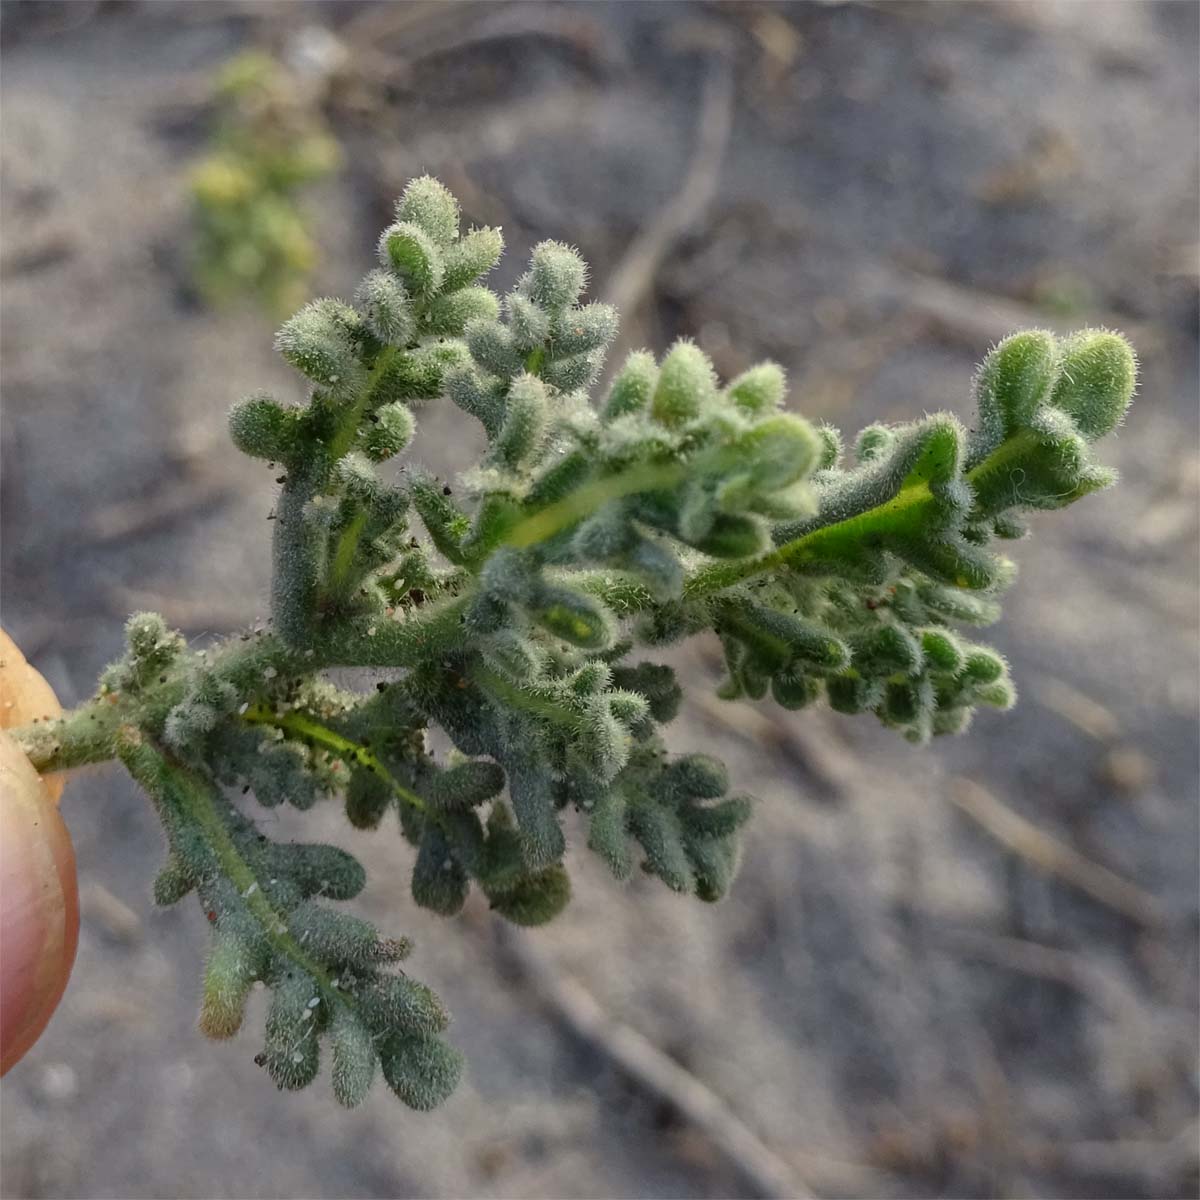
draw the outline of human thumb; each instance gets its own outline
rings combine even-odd
[[[40,777],[15,741],[0,731],[0,1074],[6,1073],[38,1039],[62,997],[75,956],[79,924],[78,888],[73,847],[56,804],[62,788],[62,779]],[[0,630],[0,729],[57,715],[61,711],[52,691],[7,635]]]

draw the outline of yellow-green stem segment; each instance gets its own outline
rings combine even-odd
[[[429,812],[429,805],[422,797],[400,783],[367,747],[335,731],[308,715],[298,712],[277,713],[265,705],[257,705],[244,712],[243,718],[247,723],[274,727],[303,741],[320,746],[339,758],[353,761],[385,782],[400,799],[422,813]]]

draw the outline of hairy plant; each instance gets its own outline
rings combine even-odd
[[[326,128],[309,89],[282,65],[263,53],[249,52],[237,56],[221,70],[216,85],[217,118],[208,155],[192,169],[190,180],[193,203],[193,276],[206,301],[218,307],[252,296],[274,316],[281,316],[303,301],[318,254],[298,197],[305,187],[335,170],[342,159],[339,147]]]
[[[439,999],[396,966],[410,947],[336,906],[364,888],[364,869],[340,848],[270,842],[228,792],[304,809],[338,795],[353,826],[370,829],[392,820],[416,851],[410,886],[415,903],[449,917],[477,887],[500,916],[525,927],[550,921],[569,900],[564,817],[622,881],[640,867],[673,890],[715,902],[731,887],[752,799],[731,790],[723,764],[701,753],[670,754],[661,734],[682,699],[673,670],[637,655],[699,633],[719,639],[728,669],[721,696],[797,709],[823,701],[842,713],[870,713],[914,742],[965,730],[978,707],[1009,708],[1015,695],[1004,658],[967,631],[995,620],[1014,569],[996,545],[1024,536],[1023,513],[1060,508],[1115,481],[1090,448],[1121,421],[1135,389],[1135,357],[1120,335],[1091,329],[1061,340],[1041,330],[1014,334],[989,352],[975,380],[976,424],[970,432],[946,413],[860,432],[847,462],[839,434],[784,410],[784,372],[767,362],[722,385],[697,345],[681,340],[662,359],[631,353],[596,404],[588,400],[618,320],[611,306],[581,302],[587,268],[573,248],[550,241],[535,247],[529,269],[502,300],[479,283],[502,255],[497,229],[461,231],[458,203],[434,179],[410,183],[352,304],[318,299],[283,324],[276,346],[312,387],[302,406],[255,393],[231,410],[233,442],[282,474],[274,524],[272,626],[196,652],[153,613],[130,618],[127,654],[104,672],[96,698],[60,719],[16,731],[36,766],[46,772],[118,757],[149,795],[166,831],[169,852],[153,893],[166,906],[194,891],[213,928],[199,1024],[213,1038],[237,1032],[251,985],[260,980],[272,991],[261,1063],[281,1088],[308,1084],[327,1045],[336,1098],[357,1105],[377,1071],[408,1106],[428,1110],[450,1094],[462,1070]],[[419,407],[443,396],[484,427],[488,451],[463,481],[468,502],[416,468],[385,479],[379,467],[410,445]],[[333,667],[385,668],[389,677],[366,695],[339,689],[322,676]],[[456,749],[438,760],[426,736],[436,726]]]

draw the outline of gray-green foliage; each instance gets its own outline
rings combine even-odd
[[[305,807],[338,795],[353,826],[397,831],[414,849],[410,893],[417,904],[446,916],[460,911],[474,887],[504,919],[533,927],[555,917],[569,900],[568,831],[625,880],[639,866],[674,890],[714,902],[730,888],[753,801],[732,791],[722,764],[702,754],[671,755],[662,734],[681,702],[673,671],[641,655],[695,633],[717,638],[728,665],[720,696],[798,709],[822,701],[843,713],[870,712],[914,742],[965,729],[978,707],[1008,708],[1015,696],[1004,659],[968,632],[994,620],[1014,569],[998,545],[1024,534],[1023,512],[1061,507],[1115,479],[1092,459],[1091,443],[1120,423],[1135,388],[1134,356],[1119,335],[1093,329],[1063,340],[1039,331],[1015,334],[990,351],[977,377],[975,429],[946,414],[862,431],[844,462],[841,436],[787,411],[783,371],[761,363],[724,386],[697,345],[681,340],[661,359],[632,353],[599,396],[591,395],[617,324],[611,307],[583,301],[587,270],[575,250],[550,241],[535,248],[529,270],[502,301],[478,283],[502,252],[498,230],[461,231],[457,202],[437,182],[421,178],[406,190],[353,305],[319,299],[283,325],[277,347],[311,385],[298,407],[259,392],[234,407],[230,429],[239,448],[282,471],[274,524],[273,626],[197,655],[152,615],[131,618],[128,655],[106,673],[98,701],[58,723],[22,731],[39,766],[67,766],[119,754],[158,805],[170,850],[154,896],[168,904],[195,890],[214,928],[200,1024],[213,1037],[233,1034],[255,982],[272,989],[262,1063],[281,1088],[307,1084],[328,1044],[336,1097],[358,1104],[378,1070],[404,1103],[426,1110],[453,1089],[461,1063],[441,1037],[448,1018],[433,994],[394,967],[409,947],[334,907],[364,886],[360,865],[335,847],[271,843],[221,789],[252,791],[260,804]],[[443,396],[484,427],[488,450],[455,491],[416,469],[384,476],[378,467],[410,443],[419,406]],[[390,668],[388,681],[366,695],[335,689],[321,673],[337,666]],[[445,733],[456,749],[440,761],[427,748],[427,729]]]

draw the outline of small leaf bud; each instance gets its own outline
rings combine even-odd
[[[445,268],[443,286],[447,291],[453,291],[473,283],[496,266],[503,252],[503,239],[500,230],[489,227],[472,230],[444,250]]]
[[[638,537],[634,545],[625,556],[625,564],[628,568],[641,574],[655,598],[661,600],[671,599],[679,594],[683,579],[683,569],[677,555],[660,541],[649,537]]]
[[[514,343],[518,350],[527,354],[543,343],[549,335],[550,327],[550,317],[547,311],[527,296],[515,291],[507,297],[505,302]]]
[[[346,789],[345,808],[347,818],[354,827],[361,829],[373,829],[378,827],[394,798],[391,790],[385,781],[369,771],[359,770],[354,772]]]
[[[475,320],[494,321],[500,312],[498,299],[493,292],[481,286],[468,286],[452,292],[443,292],[429,304],[422,332],[442,336],[461,336],[469,323]]]
[[[588,846],[607,863],[614,876],[619,880],[628,879],[632,869],[632,862],[628,842],[628,833],[625,822],[626,810],[626,801],[619,788],[602,794],[590,811]]]
[[[356,359],[348,328],[358,321],[357,314],[338,301],[326,299],[309,303],[282,326],[276,336],[276,348],[287,361],[307,377],[336,394],[351,391],[362,375],[362,366]]]
[[[465,337],[472,356],[481,367],[492,374],[505,378],[511,378],[523,369],[523,358],[514,341],[512,332],[497,320],[477,320],[470,323],[465,330]]]
[[[333,1018],[331,1035],[332,1057],[332,1083],[335,1099],[347,1108],[354,1108],[364,1100],[373,1081],[377,1060],[377,1056],[370,1032],[354,1014],[343,1007],[339,1007]]]
[[[325,907],[309,899],[293,910],[288,919],[289,929],[300,944],[324,961],[358,967],[367,967],[399,959],[408,952],[407,942],[381,938],[377,930],[368,922],[345,913]]]
[[[186,751],[195,745],[218,724],[219,717],[216,711],[209,706],[192,700],[186,700],[173,707],[168,714],[163,729],[163,740],[175,750]]]
[[[707,903],[715,903],[726,895],[732,883],[737,868],[737,847],[733,838],[692,837],[687,841],[686,850],[695,874],[694,890],[697,897]]]
[[[738,672],[738,683],[747,697],[753,700],[760,700],[766,695],[770,682],[771,677],[767,665],[748,657],[741,665]]]
[[[314,1079],[319,1069],[318,1027],[310,1006],[311,1000],[320,994],[315,981],[304,972],[293,970],[275,983],[266,1021],[266,1045],[263,1057],[265,1067],[278,1087],[293,1090],[304,1087]]]
[[[580,308],[566,311],[555,323],[551,337],[550,356],[554,360],[605,349],[617,334],[618,316],[614,306],[601,303],[591,303]]]
[[[353,450],[335,464],[334,475],[338,482],[353,499],[360,503],[369,503],[381,492],[381,482],[373,465],[366,455]]]
[[[631,830],[646,852],[648,869],[659,877],[668,887],[677,892],[686,893],[692,890],[694,877],[684,845],[683,833],[678,817],[675,813],[651,802],[643,802],[630,811]]]
[[[521,836],[521,850],[526,866],[537,869],[546,867],[560,860],[565,850],[565,841],[556,813],[548,775],[539,764],[509,763],[509,792]]]
[[[882,710],[886,720],[898,724],[913,724],[919,719],[922,709],[919,692],[915,686],[907,682],[888,682],[885,687]]]
[[[732,835],[748,821],[752,813],[752,801],[747,796],[735,796],[714,805],[689,804],[680,809],[680,816],[689,834],[700,837],[725,839]]]
[[[390,272],[378,269],[368,272],[355,292],[355,302],[362,311],[368,327],[376,338],[385,345],[403,346],[413,339],[416,327],[409,299],[400,281]]]
[[[889,675],[895,672],[913,673],[919,670],[923,663],[922,646],[906,628],[899,624],[884,624],[855,640],[853,660],[856,667],[866,676]]]
[[[572,694],[580,697],[597,695],[609,688],[612,680],[612,671],[608,664],[599,659],[593,659],[581,666],[567,681],[567,686]]]
[[[300,421],[298,410],[285,408],[267,392],[259,391],[237,402],[229,413],[229,430],[233,442],[243,453],[267,461],[288,462],[297,446]]]
[[[1040,330],[1030,330],[1006,337],[987,355],[976,376],[975,391],[983,425],[983,432],[990,445],[998,444],[1005,436],[1029,425],[1038,409],[1048,398],[1059,371],[1059,348],[1054,335]]]
[[[973,714],[973,709],[958,706],[949,708],[941,708],[934,714],[932,724],[932,734],[937,735],[953,735],[965,732],[970,725]]]
[[[809,423],[794,415],[781,413],[759,421],[736,441],[736,450],[743,458],[751,483],[761,490],[772,491],[785,488],[806,476],[815,463],[820,449],[820,442]]]
[[[1029,526],[1018,517],[1010,513],[1002,513],[994,518],[992,525],[993,531],[996,537],[1006,540],[1021,540],[1029,534]]]
[[[615,777],[628,762],[632,746],[632,740],[627,727],[611,710],[607,703],[601,700],[589,705],[584,714],[582,725],[585,737],[580,749],[582,755],[602,781],[608,781]]]
[[[352,898],[361,892],[366,882],[365,872],[359,861],[346,851],[336,846],[318,843],[290,843],[285,846],[272,847],[266,859],[272,870],[279,874],[286,874],[297,887],[302,897],[320,896],[335,900],[344,900]],[[357,771],[355,776],[368,774]]]
[[[511,470],[517,470],[538,452],[545,431],[548,413],[548,399],[545,387],[537,377],[523,373],[513,381],[509,389],[504,420],[493,448],[497,460]]]
[[[172,855],[165,866],[158,872],[153,885],[153,898],[156,905],[162,907],[169,907],[185,897],[195,887],[195,880],[191,872],[183,862]]]
[[[630,354],[613,381],[603,409],[605,419],[610,421],[627,414],[646,411],[652,401],[658,380],[658,369],[652,355],[645,351],[637,351]]]
[[[585,650],[603,650],[610,645],[614,637],[615,623],[610,612],[596,599],[569,588],[547,585],[537,599],[535,615],[540,624],[557,637]]]
[[[398,222],[408,222],[418,227],[440,246],[448,246],[457,238],[460,216],[458,201],[443,184],[428,175],[411,180],[394,206]]]
[[[816,469],[825,470],[836,468],[840,462],[843,452],[843,443],[841,433],[834,427],[825,423],[821,423],[816,426],[816,431],[821,443]]]
[[[946,629],[925,629],[920,632],[921,646],[925,657],[931,668],[938,671],[956,673],[962,669],[964,662],[963,651],[957,639]]]
[[[695,417],[716,393],[715,377],[711,363],[698,346],[686,339],[675,344],[662,363],[652,402],[653,417],[664,425],[671,426],[682,424]]]
[[[534,562],[527,553],[512,547],[501,547],[488,558],[480,575],[480,589],[490,597],[510,602],[529,603],[534,599],[538,583]]]
[[[662,778],[662,786],[668,795],[678,798],[695,799],[713,799],[724,795],[728,789],[728,776],[724,764],[715,758],[701,754],[690,754],[676,759],[665,768]]]
[[[541,871],[527,875],[512,889],[490,896],[492,909],[517,926],[534,927],[545,924],[560,914],[570,900],[571,892],[569,877],[561,865],[556,864]]]
[[[511,630],[500,630],[481,651],[488,665],[513,682],[525,682],[540,674],[545,662],[545,650],[534,641]]]
[[[453,403],[463,411],[479,420],[489,437],[494,437],[499,433],[504,413],[503,389],[496,380],[486,380],[473,366],[455,367],[446,374],[444,382],[445,391]]]
[[[437,774],[429,791],[429,798],[442,809],[462,809],[474,807],[498,795],[505,787],[505,772],[499,764],[485,759],[477,759],[452,766]]]
[[[444,1031],[449,1023],[449,1018],[439,998],[430,988],[403,974],[381,976],[362,989],[357,996],[363,1002],[364,1015],[376,1033],[394,1032],[431,1035]]]
[[[442,395],[447,374],[454,370],[468,367],[470,362],[468,348],[461,342],[454,340],[429,344],[393,357],[373,383],[374,396],[382,403],[389,401],[427,401]]]
[[[388,1085],[402,1102],[417,1111],[429,1111],[441,1104],[455,1089],[461,1077],[463,1066],[462,1055],[439,1038],[427,1035],[392,1036],[384,1044],[381,1051],[382,1070]]]
[[[467,877],[461,865],[453,855],[450,847],[439,828],[427,827],[422,837],[412,876],[411,888],[414,901],[422,907],[445,916],[452,916],[460,912],[466,899],[469,885]]]
[[[143,683],[147,674],[164,669],[182,653],[186,645],[182,635],[169,629],[163,617],[156,613],[143,612],[130,615],[125,626],[125,635],[135,673]]]
[[[531,258],[531,268],[529,276],[529,295],[534,302],[549,312],[557,312],[574,303],[585,287],[587,272],[586,264],[574,248],[554,241],[544,241],[534,247]]]
[[[1086,330],[1064,339],[1060,345],[1059,375],[1050,398],[1051,404],[1071,416],[1080,432],[1088,441],[1094,441],[1113,430],[1122,420],[1132,400],[1137,380],[1137,363],[1131,347],[1121,335],[1103,330]]]
[[[773,362],[765,362],[752,367],[735,378],[726,388],[726,396],[734,405],[753,415],[765,415],[778,409],[782,404],[786,391],[786,378],[782,368]]]
[[[771,695],[781,707],[788,710],[798,710],[808,706],[817,700],[821,693],[820,682],[809,676],[786,670],[773,676],[771,682]]]
[[[415,422],[409,409],[398,401],[381,406],[374,415],[375,421],[367,425],[361,443],[364,453],[372,462],[381,462],[399,453],[409,445],[415,433]]]
[[[578,526],[572,540],[573,549],[581,560],[591,560],[605,562],[612,560],[627,550],[637,535],[628,518],[626,511],[620,504],[612,503],[605,506]]]
[[[976,689],[975,696],[979,703],[1002,710],[1009,710],[1016,702],[1016,690],[1010,680],[1004,678]]]
[[[603,351],[598,350],[569,357],[560,358],[544,363],[540,370],[541,377],[549,384],[563,393],[569,393],[588,386],[597,378],[603,363]]]
[[[610,711],[615,718],[628,728],[635,729],[645,721],[649,715],[649,705],[645,698],[635,692],[615,690],[608,693],[606,698]]]
[[[619,666],[612,669],[612,682],[616,687],[635,692],[645,697],[650,707],[651,714],[658,723],[667,723],[677,715],[682,698],[682,692],[671,666],[647,662],[643,662],[634,667]]]
[[[856,674],[845,674],[829,678],[826,682],[826,692],[830,706],[834,711],[852,715],[864,712],[878,704],[882,696],[882,685],[876,681],[869,681]]]
[[[875,424],[868,426],[861,430],[856,439],[854,449],[855,457],[861,465],[885,457],[896,443],[896,431],[885,425]]]
[[[981,684],[989,684],[1001,679],[1006,673],[1006,663],[1000,655],[986,647],[976,646],[969,649],[962,672],[964,677]]]
[[[205,970],[199,1025],[206,1036],[217,1039],[231,1038],[241,1026],[247,997],[257,974],[253,961],[241,939],[223,930],[217,930]]]
[[[432,239],[417,225],[406,222],[390,226],[380,235],[379,254],[381,263],[395,271],[414,294],[424,297],[433,296],[439,289],[443,281],[444,263],[442,253]]]

